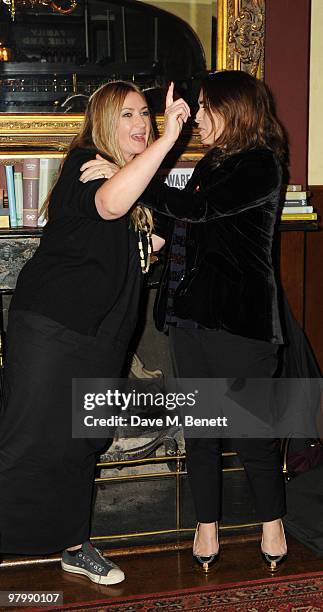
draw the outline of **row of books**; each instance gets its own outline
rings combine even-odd
[[[15,228],[24,226],[33,228],[44,225],[45,221],[45,214],[41,212],[44,203],[56,179],[60,164],[60,160],[53,158],[26,158],[22,162],[8,165],[0,165],[0,228],[6,228],[10,227]]]
[[[302,189],[302,185],[292,185],[288,185],[285,195],[285,199],[281,217],[282,221],[310,221],[317,220],[317,213],[313,211],[313,207],[310,203],[311,192]]]
[[[17,227],[34,227],[43,226],[45,222],[45,215],[42,211],[43,205],[57,177],[61,159],[51,158],[27,158],[21,163],[6,165],[0,165],[0,228]],[[301,185],[287,185],[284,204],[281,217],[281,221],[312,221],[317,220],[317,214],[310,203],[310,192],[303,190]],[[180,188],[184,187],[193,169],[174,168],[169,173],[166,181],[180,180]],[[184,176],[179,176],[180,172]]]

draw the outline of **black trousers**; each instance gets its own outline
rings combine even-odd
[[[120,343],[104,325],[96,337],[86,336],[73,331],[42,315],[24,311],[11,311],[9,318],[6,359],[4,376],[5,402],[0,419],[0,552],[24,554],[48,554],[83,542],[89,537],[91,509],[95,466],[98,452],[107,446],[108,439],[72,438],[72,378],[111,377],[120,377],[127,352],[127,344]]]
[[[277,367],[277,346],[267,342],[245,338],[224,331],[170,327],[170,349],[175,376],[185,378],[197,378],[272,377]],[[258,519],[264,522],[282,517],[286,513],[284,481],[282,472],[279,441],[275,439],[240,438],[234,440],[234,446],[244,467],[254,498]],[[219,520],[221,515],[221,479],[222,475],[221,450],[221,440],[212,438],[186,439],[187,469],[198,521],[207,523]]]

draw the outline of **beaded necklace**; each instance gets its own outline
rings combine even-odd
[[[148,252],[146,257],[145,252],[143,241],[143,237],[142,231],[138,229],[138,245],[140,257],[140,262],[142,274],[146,274],[149,270],[151,261],[152,247],[152,243],[151,234],[149,230],[145,227],[144,233],[146,238],[147,247],[146,251]]]

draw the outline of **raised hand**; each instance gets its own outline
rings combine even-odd
[[[173,97],[174,89],[174,83],[172,82],[168,89],[166,97],[166,106],[164,116],[164,137],[169,139],[174,142],[176,141],[180,134],[184,123],[187,121],[190,116],[190,108],[183,98],[174,101]]]
[[[174,93],[174,82],[171,82],[169,86],[167,91],[166,98],[165,106],[166,108],[170,107],[173,103],[174,101],[173,97]]]
[[[112,177],[119,169],[119,167],[112,163],[107,161],[103,157],[96,153],[96,158],[87,162],[82,165],[80,169],[82,173],[79,180],[85,183],[89,181],[105,178],[107,179]]]

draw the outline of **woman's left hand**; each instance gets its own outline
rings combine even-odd
[[[96,154],[96,158],[87,162],[82,165],[80,169],[82,173],[79,180],[85,183],[89,181],[101,179],[103,178],[108,179],[112,177],[119,169],[119,167],[112,163],[106,160],[98,154]]]

